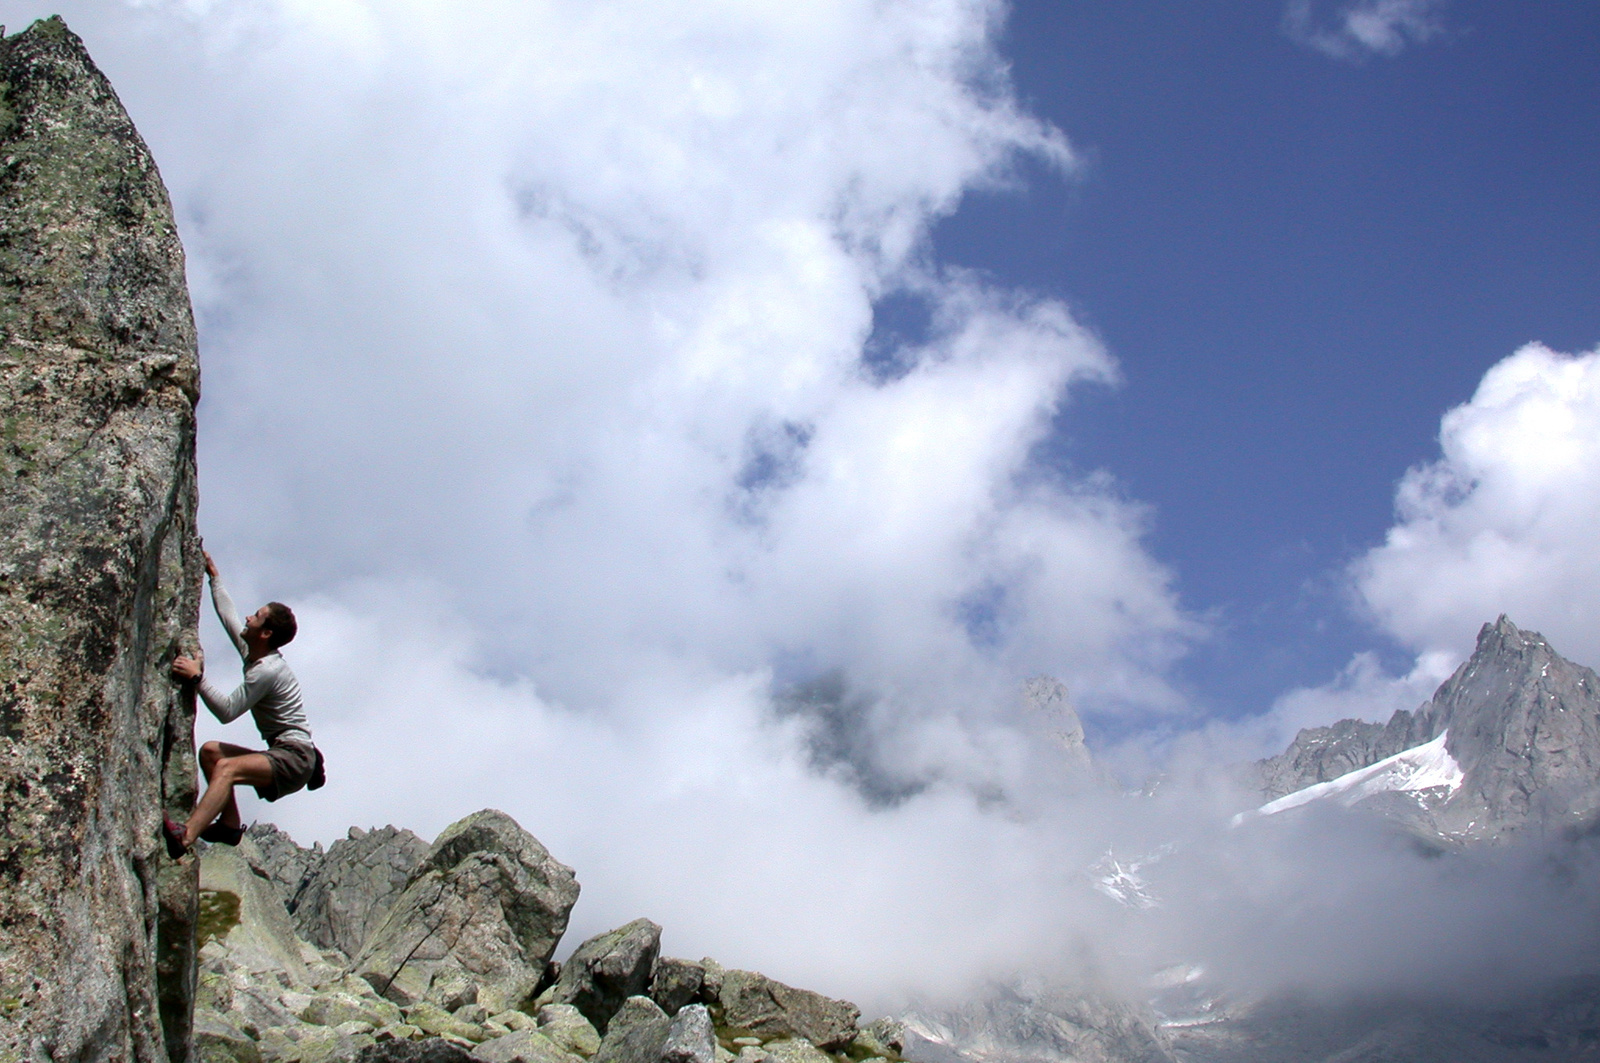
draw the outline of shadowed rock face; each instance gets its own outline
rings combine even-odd
[[[193,703],[167,679],[167,666],[177,652],[194,651],[201,560],[195,535],[194,406],[198,396],[198,365],[182,253],[166,193],[148,150],[79,39],[55,18],[0,42],[0,590],[0,1002],[0,1059],[186,1059],[192,994],[196,868],[167,861],[158,839],[161,809],[186,813],[194,800]]]

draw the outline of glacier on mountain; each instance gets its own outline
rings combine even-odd
[[[1448,750],[1446,730],[1430,741],[1328,781],[1314,784],[1269,802],[1250,812],[1241,813],[1232,819],[1235,826],[1254,815],[1271,815],[1320,800],[1335,799],[1347,807],[1381,792],[1411,792],[1422,801],[1424,795],[1441,792],[1446,799],[1458,790],[1464,779],[1464,772]]]

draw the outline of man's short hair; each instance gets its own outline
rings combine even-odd
[[[297,633],[297,622],[291,609],[283,603],[274,601],[266,604],[267,617],[265,625],[271,632],[271,647],[276,649],[292,641]]]

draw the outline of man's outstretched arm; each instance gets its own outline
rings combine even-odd
[[[221,583],[219,573],[209,553],[204,553],[205,571],[210,580],[211,594],[215,610],[219,619],[242,658],[248,658],[248,647],[243,638],[244,625],[230,596]]]

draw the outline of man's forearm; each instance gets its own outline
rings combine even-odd
[[[249,708],[252,701],[248,683],[243,684],[230,694],[225,694],[212,684],[202,675],[199,679],[197,688],[201,699],[216,718],[224,724],[231,722],[244,714]]]

